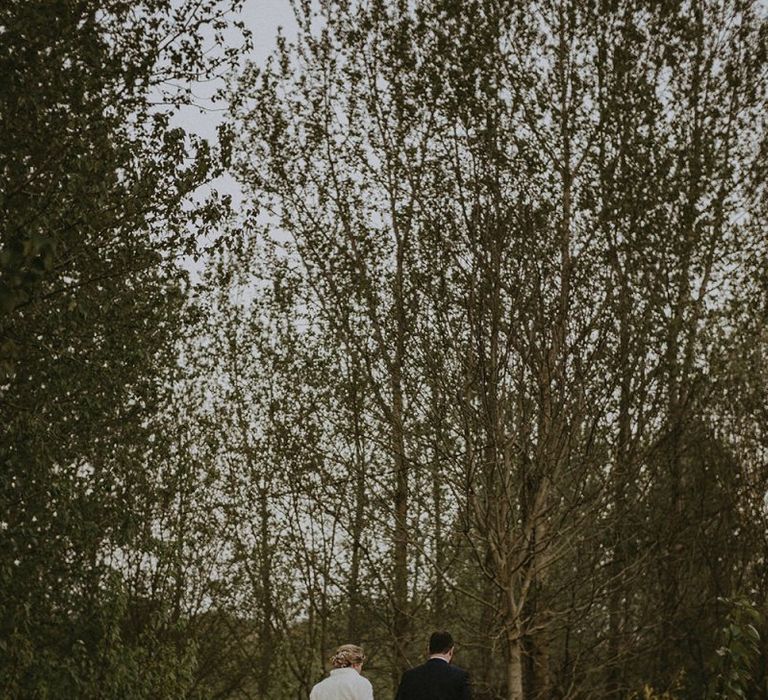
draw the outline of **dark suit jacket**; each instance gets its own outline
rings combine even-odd
[[[467,672],[440,659],[430,659],[425,663],[406,671],[403,675],[396,696],[396,700],[471,700],[471,691],[469,676]]]

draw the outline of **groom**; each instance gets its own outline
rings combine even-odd
[[[403,675],[396,696],[396,700],[471,700],[471,690],[468,673],[458,667],[451,665],[455,645],[450,633],[444,631],[432,633],[429,643],[429,658],[426,663],[408,670]]]

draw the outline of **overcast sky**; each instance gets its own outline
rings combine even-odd
[[[296,24],[289,0],[245,0],[243,9],[239,16],[252,32],[253,46],[252,53],[243,56],[243,61],[250,59],[262,64],[275,48],[278,28],[282,27],[285,36],[290,40],[295,36]],[[226,105],[213,102],[212,97],[220,85],[196,85],[193,90],[199,104],[206,109],[187,107],[174,116],[174,122],[188,131],[214,142],[216,138],[216,128],[226,114]],[[217,179],[197,192],[195,199],[205,198],[207,191],[214,188],[223,194],[231,195],[236,208],[242,200],[240,190],[232,177],[226,175]],[[200,272],[202,263],[196,263],[190,258],[181,263],[194,275]],[[232,31],[230,35],[233,43],[239,44],[243,41],[238,32]]]
[[[289,0],[246,0],[242,11],[239,16],[253,33],[253,51],[248,57],[261,65],[274,49],[278,27],[282,27],[287,37],[291,38],[295,33],[296,24]],[[218,86],[197,85],[194,90],[200,104],[208,109],[202,111],[196,108],[187,108],[178,115],[175,121],[186,130],[215,141],[217,126],[224,114],[225,105],[212,103],[211,97]],[[241,43],[237,32],[231,32],[231,41]]]
[[[253,50],[249,55],[243,57],[244,62],[248,57],[261,65],[275,48],[278,28],[282,27],[284,34],[290,39],[295,36],[296,24],[289,0],[245,0],[243,10],[238,16],[252,32]],[[225,115],[226,105],[214,103],[212,97],[219,85],[197,85],[194,89],[198,104],[205,108],[191,107],[185,108],[175,116],[174,122],[188,131],[214,142],[216,138],[216,128]],[[212,185],[220,192],[230,194],[236,203],[241,201],[239,189],[231,177],[226,176],[216,180]],[[234,30],[230,34],[232,42],[239,45],[243,39]]]

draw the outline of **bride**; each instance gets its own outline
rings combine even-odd
[[[348,643],[339,647],[330,659],[332,669],[328,677],[314,686],[310,694],[310,700],[373,700],[373,690],[370,682],[360,674],[365,657],[362,648]]]

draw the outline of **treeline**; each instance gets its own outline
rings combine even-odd
[[[213,697],[206,685],[211,674],[198,663],[207,642],[199,628],[209,623],[190,614],[183,556],[193,532],[184,518],[184,490],[189,487],[189,450],[174,385],[178,371],[178,342],[187,323],[187,277],[178,262],[196,249],[195,238],[214,225],[220,207],[215,200],[195,205],[190,195],[220,169],[220,154],[172,125],[172,115],[192,98],[187,89],[195,81],[224,71],[237,59],[220,41],[232,3],[165,0],[11,0],[0,5],[0,698],[152,698]]]
[[[477,699],[682,697],[699,698],[766,697],[768,473],[766,469],[766,125],[768,26],[761,2],[395,1],[296,3],[298,31],[264,67],[242,64],[236,50],[206,51],[208,41],[223,43],[224,6],[155,2],[143,5],[27,2],[0,11],[3,209],[0,302],[2,449],[0,693],[7,697],[306,698],[338,643],[363,643],[376,698],[392,697],[401,670],[420,661],[429,631],[447,627],[460,642],[456,662],[472,671]],[[170,127],[172,111],[192,99],[183,86],[228,70],[230,113],[217,150]],[[243,210],[229,214],[224,200],[189,206],[191,193],[228,166],[244,192]],[[186,255],[199,259],[203,271],[190,277]]]

